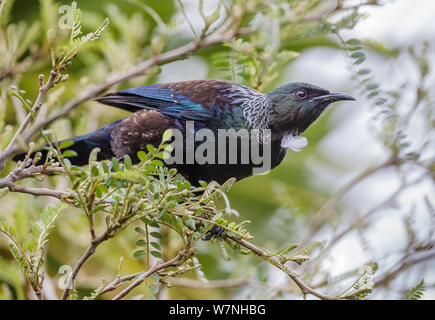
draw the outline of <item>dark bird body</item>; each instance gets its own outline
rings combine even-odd
[[[355,100],[346,94],[332,93],[314,85],[303,83],[289,83],[265,94],[248,87],[228,82],[212,80],[194,80],[188,81],[131,88],[97,98],[99,102],[133,112],[130,116],[107,125],[84,136],[73,138],[74,144],[70,149],[77,151],[78,156],[69,159],[74,165],[83,165],[88,163],[89,152],[98,146],[101,150],[98,156],[99,160],[114,158],[122,159],[127,153],[135,162],[137,151],[146,150],[146,144],[157,146],[161,143],[163,132],[167,129],[179,130],[185,139],[189,132],[186,132],[187,122],[193,121],[193,136],[197,135],[199,130],[208,129],[217,134],[219,129],[234,129],[261,130],[270,129],[271,135],[270,143],[271,157],[271,169],[277,166],[284,158],[289,147],[285,141],[302,133],[315,121],[330,103],[340,100]],[[182,175],[194,184],[199,180],[224,182],[233,176],[239,180],[250,176],[255,165],[250,158],[248,163],[224,164],[208,163],[200,164],[196,161],[190,164],[172,164]],[[195,141],[194,145],[195,151],[201,142]],[[240,154],[241,139],[236,152]],[[24,155],[19,155],[14,160],[22,159]],[[184,159],[188,151],[184,150]]]

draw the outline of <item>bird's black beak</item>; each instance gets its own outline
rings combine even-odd
[[[338,101],[349,100],[355,101],[356,99],[353,97],[347,94],[341,93],[328,93],[328,94],[316,97],[310,100],[315,101],[321,101],[330,103]]]

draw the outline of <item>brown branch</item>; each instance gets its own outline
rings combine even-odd
[[[79,271],[83,265],[94,253],[99,244],[100,244],[110,238],[111,238],[110,232],[106,231],[103,235],[95,239],[92,239],[90,244],[86,251],[85,252],[76,264],[73,270],[69,275],[67,285],[61,297],[61,300],[66,300],[68,297],[70,293],[74,283],[75,278],[76,278]]]
[[[110,226],[108,228],[101,236],[97,237],[93,236],[91,240],[90,244],[85,252],[76,264],[73,270],[70,274],[68,280],[66,288],[63,293],[61,297],[62,301],[63,300],[67,299],[73,287],[74,283],[79,271],[87,260],[94,254],[97,247],[103,242],[113,237],[120,231],[125,227],[125,223],[133,216],[130,215],[126,215],[121,217]]]
[[[20,166],[15,169],[5,177],[0,180],[0,188],[7,188],[11,192],[17,192],[30,194],[34,195],[55,197],[61,200],[65,200],[69,194],[66,192],[48,189],[49,188],[35,188],[23,186],[16,185],[15,182],[31,177],[34,177],[42,174],[46,174],[48,175],[56,173],[64,173],[63,168],[46,166],[42,165],[38,166],[32,166],[25,168],[26,164],[23,162]],[[24,162],[31,162],[31,158]]]
[[[244,247],[248,249],[265,260],[281,270],[284,271],[280,262],[276,259],[272,257],[263,250],[257,247],[249,242],[245,241],[246,240],[235,238],[237,237],[227,236],[232,240],[238,243]],[[331,300],[335,298],[333,297],[327,296],[320,293],[316,291],[302,282],[298,277],[287,272],[286,273],[300,289],[303,295],[310,294],[320,299],[325,300]]]
[[[258,281],[254,281],[249,279],[235,279],[213,280],[209,281],[205,283],[198,280],[187,278],[172,278],[167,282],[164,283],[169,287],[182,287],[196,289],[203,289],[203,290],[219,288],[233,288],[242,286],[246,285],[257,288],[267,289],[271,289],[275,290],[279,292],[290,293],[295,293],[291,288],[285,287],[270,286],[264,283]],[[130,275],[122,276],[117,276],[112,282],[105,286],[103,288],[94,298],[94,299],[99,297],[104,294],[116,290],[122,283],[130,281],[136,278],[141,273],[135,273]]]
[[[29,194],[37,196],[45,196],[54,197],[60,200],[64,200],[68,197],[68,193],[61,191],[53,190],[46,188],[37,188],[21,186],[15,185],[9,186],[9,188],[10,192],[16,192]]]
[[[110,283],[101,290],[95,297],[96,298],[108,292],[110,292],[115,290],[119,287],[118,286],[125,282],[130,281],[135,278],[136,278],[139,273],[136,273],[134,274],[123,276],[122,277],[118,275],[115,279],[115,280]]]
[[[178,266],[181,264],[193,254],[192,252],[186,256],[186,250],[181,250],[175,257],[163,263],[155,265],[130,285],[113,298],[112,300],[117,300],[121,299],[126,296],[129,292],[138,286],[147,278],[151,275],[159,271],[169,267],[173,267]]]

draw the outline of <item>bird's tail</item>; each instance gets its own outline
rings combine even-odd
[[[63,140],[58,142],[58,145],[65,141],[73,141],[74,144],[64,149],[67,150],[72,150],[76,152],[78,156],[70,157],[69,159],[73,165],[81,166],[88,163],[90,152],[95,148],[100,148],[100,152],[98,153],[97,160],[111,159],[114,155],[112,151],[110,142],[111,140],[111,133],[114,126],[120,121],[117,121],[88,134],[81,136]],[[32,157],[38,152],[42,153],[41,159],[37,164],[43,164],[46,158],[48,152],[48,148],[45,148],[34,152],[31,156]],[[22,153],[13,157],[13,161],[22,161],[28,153]],[[48,143],[45,147],[48,147]]]

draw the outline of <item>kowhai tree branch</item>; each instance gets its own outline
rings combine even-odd
[[[248,249],[268,262],[275,266],[281,270],[283,269],[279,261],[270,256],[263,250],[257,247],[249,242],[245,240],[230,236],[229,237],[230,239],[238,243],[242,246]],[[331,300],[335,298],[333,297],[327,296],[320,293],[314,290],[310,287],[303,283],[299,278],[292,274],[286,273],[300,289],[303,295],[310,294],[322,300]]]

